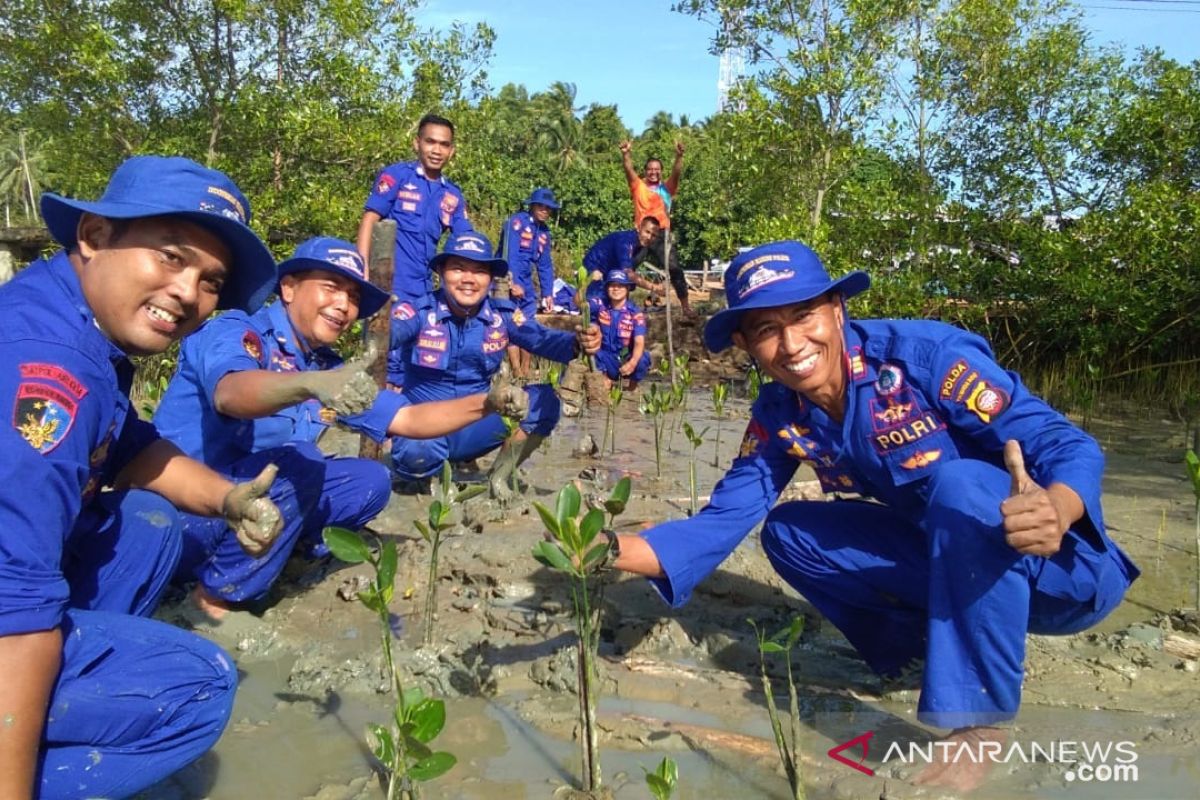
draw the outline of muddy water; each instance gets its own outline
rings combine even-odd
[[[915,691],[886,694],[841,637],[774,576],[752,535],[680,612],[670,612],[641,579],[617,578],[606,590],[603,655],[602,748],[605,781],[620,798],[648,798],[641,774],[668,754],[680,764],[679,798],[788,797],[786,781],[777,769],[748,617],[777,628],[798,612],[809,622],[794,658],[804,720],[800,732],[809,798],[951,797],[910,784],[920,756],[882,760],[890,745],[927,745],[936,734],[914,722]],[[1012,735],[1025,755],[997,767],[975,798],[1191,798],[1200,795],[1200,682],[1195,663],[1163,646],[1172,636],[1200,641],[1200,631],[1168,612],[1196,602],[1192,497],[1182,469],[1183,426],[1167,420],[1122,418],[1095,421],[1091,427],[1109,457],[1105,505],[1111,529],[1145,572],[1125,602],[1099,629],[1072,637],[1030,637],[1024,707]],[[409,521],[421,511],[417,499],[397,497],[372,527],[401,541],[400,590],[398,658],[410,681],[447,699],[448,724],[435,744],[458,755],[460,765],[425,790],[432,798],[546,798],[579,773],[572,638],[564,617],[565,586],[528,556],[541,527],[525,503],[506,511],[481,508],[482,532],[462,531],[443,546],[437,627],[432,649],[419,648],[427,556]],[[377,622],[363,608],[338,598],[337,588],[365,571],[296,563],[262,617],[242,613],[210,635],[236,655],[243,678],[232,723],[213,753],[144,796],[148,800],[261,797],[363,800],[384,796],[361,738],[366,723],[387,721],[391,702],[382,687]],[[586,469],[597,493],[624,473],[634,475],[634,495],[623,528],[687,515],[690,445],[681,430],[664,446],[662,476],[656,476],[652,425],[628,398],[617,411],[615,452],[589,459],[571,453],[585,431],[602,440],[606,415],[593,407],[583,420],[567,420],[525,470],[526,498],[548,502],[559,485]],[[1051,747],[1093,747],[1128,741],[1138,770],[1080,778],[1066,759],[1045,756]],[[686,416],[697,430],[711,428],[696,453],[699,493],[704,496],[723,470],[713,466],[715,422],[707,392],[695,391]],[[825,756],[831,746],[871,731],[864,775]],[[746,401],[731,400],[721,434],[721,465],[733,456],[744,426]],[[357,443],[346,436],[329,444],[349,452]],[[812,476],[800,473],[795,488],[803,493]]]

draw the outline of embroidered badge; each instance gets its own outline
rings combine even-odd
[[[816,449],[815,443],[805,437],[810,433],[811,429],[794,424],[784,427],[777,432],[778,437],[782,439],[788,444],[787,451],[789,455],[801,460],[809,459]]]
[[[319,412],[319,417],[322,422],[328,425],[331,425],[335,423],[337,418],[337,412],[332,408],[323,406]]]
[[[953,364],[943,377],[939,394],[940,398],[946,400],[950,399],[959,380],[967,372],[968,366],[965,361],[960,359]]]
[[[254,331],[248,330],[243,334],[242,341],[243,348],[248,355],[261,365],[263,364],[263,349],[260,337]]]
[[[880,367],[878,376],[875,382],[875,389],[880,395],[887,396],[897,392],[904,386],[904,379],[902,370],[897,366],[890,364],[885,364]]]
[[[877,451],[883,453],[917,441],[944,428],[944,425],[938,416],[931,412],[927,412],[917,419],[913,419],[897,427],[878,432],[873,439]]]
[[[395,305],[392,312],[394,318],[404,321],[414,318],[416,314],[415,310],[412,305],[406,302],[400,302]]]
[[[377,193],[382,194],[386,194],[395,186],[396,182],[395,178],[389,174],[382,174],[376,188]]]
[[[742,458],[755,456],[760,452],[767,438],[767,432],[757,420],[752,420],[749,424],[746,430],[738,452],[738,457]]]
[[[513,321],[519,326],[523,325],[526,321],[526,318],[520,308],[518,308],[513,311],[512,317]]]
[[[83,384],[68,371],[55,364],[32,362],[18,365],[21,381],[16,394],[12,422],[13,426],[34,449],[43,454],[50,452],[64,440],[72,425],[79,402],[88,392]]]
[[[940,459],[942,452],[939,448],[934,450],[924,451],[915,453],[911,456],[900,463],[901,467],[908,470],[920,469],[925,467]]]
[[[64,439],[72,424],[78,402],[67,393],[45,384],[33,383],[22,383],[18,389],[13,418],[13,426],[34,449],[43,454],[51,451]]]
[[[981,378],[975,385],[967,398],[966,403],[967,408],[974,413],[986,424],[990,423],[992,419],[1002,413],[1007,406],[1008,400],[1006,394],[1000,389],[989,385]]]
[[[851,380],[858,380],[866,375],[866,367],[860,346],[854,346],[847,353],[848,372]]]

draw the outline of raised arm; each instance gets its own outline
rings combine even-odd
[[[629,140],[624,140],[619,146],[622,156],[622,165],[628,182],[633,185],[640,179],[634,167],[631,154],[632,144]]]
[[[684,152],[684,145],[682,141],[675,142],[675,156],[671,172],[664,184],[671,196],[677,195],[679,182],[681,177]]]

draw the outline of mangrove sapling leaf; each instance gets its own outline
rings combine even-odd
[[[331,553],[341,561],[351,564],[362,563],[370,560],[372,553],[364,540],[355,532],[340,527],[330,527],[323,530],[323,538]]]
[[[800,710],[791,662],[790,653],[803,631],[804,619],[798,615],[785,627],[770,637],[751,619],[746,620],[754,631],[760,654],[760,678],[767,705],[768,713],[778,753],[792,792],[793,800],[804,800],[805,794],[801,771],[801,759],[799,745]],[[784,731],[774,696],[773,687],[766,667],[766,655],[783,654],[785,659],[790,711],[790,743]]]
[[[708,431],[708,427],[697,434],[689,422],[684,421],[682,426],[692,448],[690,452],[689,463],[690,516],[694,516],[697,512],[697,505],[696,452],[703,442],[704,436]]]
[[[712,399],[716,424],[713,466],[720,467],[720,440],[721,428],[729,386],[725,381],[717,381],[712,388]]]
[[[390,603],[394,596],[398,557],[396,543],[390,539],[382,543],[377,557],[358,533],[338,528],[324,530],[324,539],[334,554],[351,563],[369,562],[376,572],[373,584],[356,595],[364,606],[375,613],[380,622],[382,650],[389,683],[396,695],[396,703],[393,709],[393,728],[371,723],[366,728],[366,742],[388,775],[387,800],[416,800],[421,795],[417,782],[435,779],[456,764],[453,754],[432,751],[427,745],[445,726],[444,701],[425,698],[419,688],[405,688],[396,666],[392,650],[393,629]],[[430,524],[435,549],[440,526]],[[440,512],[430,516],[444,524],[446,515]]]
[[[654,800],[670,800],[678,784],[678,768],[676,762],[669,757],[664,757],[653,773],[644,769],[646,784]]]
[[[582,502],[578,488],[572,483],[563,486],[556,496],[553,513],[536,500],[533,504],[552,538],[538,542],[532,549],[532,555],[540,563],[571,576],[570,593],[577,641],[580,717],[583,734],[580,739],[584,791],[594,792],[601,787],[601,778],[596,711],[599,680],[596,663],[600,628],[599,617],[604,583],[598,576],[609,552],[609,540],[597,542],[604,523],[606,511],[614,515],[624,508],[630,493],[631,483],[624,477],[614,489],[604,508],[590,507],[580,516]]]
[[[612,519],[624,512],[631,494],[631,487],[632,483],[630,477],[624,476],[615,485],[609,497],[604,503],[605,510],[610,514],[610,526],[612,523]]]
[[[450,461],[444,460],[436,494],[429,504],[426,521],[414,520],[413,524],[430,547],[427,589],[423,614],[423,644],[432,645],[434,627],[433,622],[437,606],[438,574],[438,558],[443,534],[453,526],[452,520],[454,507],[462,504],[486,490],[485,486],[474,486],[460,491],[453,480]]]
[[[413,523],[424,540],[428,543],[432,543],[433,534],[425,522],[418,520],[413,520]]]

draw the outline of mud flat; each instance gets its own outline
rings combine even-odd
[[[747,617],[774,629],[800,613],[809,624],[793,658],[802,688],[806,784],[811,798],[894,798],[953,797],[908,783],[935,734],[915,721],[915,690],[884,691],[841,636],[773,574],[753,534],[681,611],[670,611],[644,580],[615,577],[605,595],[601,718],[604,777],[618,798],[649,798],[641,774],[669,754],[680,764],[679,798],[786,798],[757,677],[757,654]],[[1111,530],[1144,571],[1124,603],[1100,628],[1070,637],[1029,637],[1024,706],[1012,736],[1020,751],[995,768],[977,798],[1192,798],[1200,796],[1200,676],[1200,619],[1176,609],[1195,606],[1195,558],[1191,491],[1182,470],[1183,425],[1144,417],[1098,419],[1091,428],[1109,455],[1104,504]],[[464,526],[441,548],[440,600],[433,647],[419,647],[427,552],[410,521],[423,513],[423,499],[396,496],[371,530],[400,542],[397,613],[400,661],[410,678],[447,700],[448,724],[437,745],[458,755],[460,765],[424,790],[430,798],[547,798],[577,775],[575,668],[564,584],[528,555],[542,528],[526,501],[504,511],[478,501]],[[236,614],[209,635],[236,656],[242,680],[232,722],[214,752],[144,795],[143,800],[262,798],[360,800],[384,796],[361,737],[366,723],[386,720],[392,704],[382,677],[376,618],[348,597],[367,572],[362,568],[294,561],[264,611]],[[656,478],[651,424],[628,399],[619,409],[617,452],[590,458],[571,455],[583,433],[602,439],[604,409],[565,422],[525,469],[526,499],[548,499],[565,480],[586,471],[585,486],[600,492],[623,474],[633,474],[635,492],[623,521],[626,530],[686,514],[689,442],[678,432]],[[825,756],[830,747],[872,731],[863,773]],[[729,401],[719,462],[727,464],[739,443],[746,416],[746,401]],[[696,453],[702,494],[717,478],[711,433]],[[686,416],[698,430],[714,424],[707,391],[695,390]],[[324,444],[333,451],[355,452],[357,441],[340,433]],[[812,495],[812,475],[799,472],[791,493]],[[1079,769],[1080,747],[1090,756],[1091,771]]]

